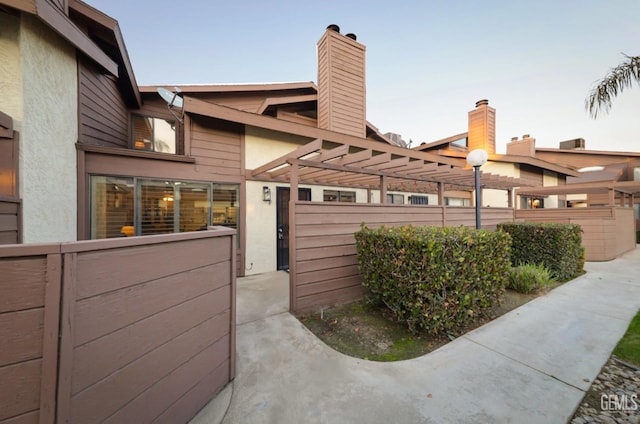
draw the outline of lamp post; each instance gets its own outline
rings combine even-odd
[[[486,163],[488,159],[488,155],[486,151],[482,149],[475,149],[469,153],[466,159],[467,163],[474,168],[475,186],[475,203],[476,225],[476,229],[481,229],[481,211],[480,182],[480,167]]]

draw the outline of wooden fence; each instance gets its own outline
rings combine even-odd
[[[0,423],[161,422],[174,423],[187,422],[235,376],[235,230],[219,229],[211,231],[45,245],[0,246],[0,369]]]
[[[528,209],[515,211],[515,219],[520,221],[570,223],[580,225],[583,231],[582,239],[587,261],[605,261],[614,259],[623,253],[633,250],[636,246],[634,208],[610,206],[605,207],[574,208],[558,209]]]
[[[290,309],[294,314],[315,311],[322,307],[351,301],[361,298],[364,293],[357,263],[354,233],[359,230],[361,222],[372,228],[383,225],[390,226],[397,226],[410,224],[418,226],[475,226],[475,209],[466,207],[421,206],[399,205],[359,204],[297,201],[294,206],[292,232],[289,239],[294,241],[290,248]],[[494,229],[499,222],[514,221],[513,209],[501,208],[482,208],[483,228]]]

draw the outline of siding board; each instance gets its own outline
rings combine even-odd
[[[2,420],[36,410],[38,409],[40,401],[39,397],[40,391],[42,359],[33,360],[16,364],[0,367],[0,380],[2,383],[0,386],[0,420]]]

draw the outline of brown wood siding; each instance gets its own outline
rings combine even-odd
[[[7,244],[16,244],[21,242],[21,230],[20,226],[21,214],[21,201],[18,199],[13,199],[0,197],[0,245]]]
[[[365,138],[366,133],[365,47],[357,42],[328,29],[318,44],[318,127]]]
[[[458,208],[435,206],[383,205],[377,204],[348,204],[299,201],[295,206],[295,238],[293,246],[295,265],[291,276],[294,286],[293,313],[313,312],[322,307],[358,300],[364,294],[357,262],[354,233],[360,229],[361,222],[373,229],[382,225],[391,226],[410,225],[421,226],[455,226],[460,225],[475,226],[474,208]],[[483,208],[483,222],[486,228],[495,228],[498,222],[513,222],[513,210],[500,208]]]
[[[520,172],[520,179],[534,186],[543,186],[543,171],[539,168],[530,165],[524,164],[519,164]]]
[[[54,423],[54,398],[57,360],[60,281],[61,276],[60,255],[53,253],[55,248],[48,245],[40,245],[30,249],[22,246],[12,247],[6,246],[0,249],[0,318],[0,379],[0,423],[31,422]],[[26,257],[15,251],[29,251]]]
[[[129,121],[127,107],[121,95],[115,78],[100,73],[95,66],[91,64],[85,59],[80,59],[78,63],[79,103],[79,142],[92,145],[127,148],[129,144]]]
[[[582,243],[585,248],[585,256],[587,261],[605,261],[614,259],[619,255],[635,248],[635,235],[632,230],[635,224],[632,208],[602,207],[590,207],[588,208],[544,209],[536,209],[516,210],[515,216],[516,220],[531,222],[569,223],[580,225],[582,229]]]
[[[233,176],[240,177],[243,173],[241,158],[241,144],[243,131],[241,126],[214,119],[201,117],[191,117],[192,126],[190,130],[191,138],[190,142],[191,148],[190,156],[196,158],[196,168],[197,172],[214,176],[218,175],[224,177]]]
[[[235,231],[218,227],[211,231],[48,245],[0,246],[0,373],[0,423],[109,422],[187,422],[234,377],[235,360]]]

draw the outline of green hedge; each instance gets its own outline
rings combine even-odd
[[[507,278],[511,265],[509,260],[511,240],[507,233],[473,229],[464,227],[416,227],[410,226],[370,229],[363,225],[360,231],[355,234],[358,260],[363,283],[370,291],[375,300],[383,302],[394,312],[400,321],[406,322],[411,331],[425,331],[431,333],[455,333],[467,324],[487,315],[488,311],[499,301],[507,283]]]
[[[582,243],[582,231],[580,226],[575,224],[539,223],[509,223],[498,224],[498,231],[510,233],[512,241],[511,261],[514,265],[527,264],[535,264],[545,266],[558,281],[564,282],[576,277],[583,272],[585,252]]]

